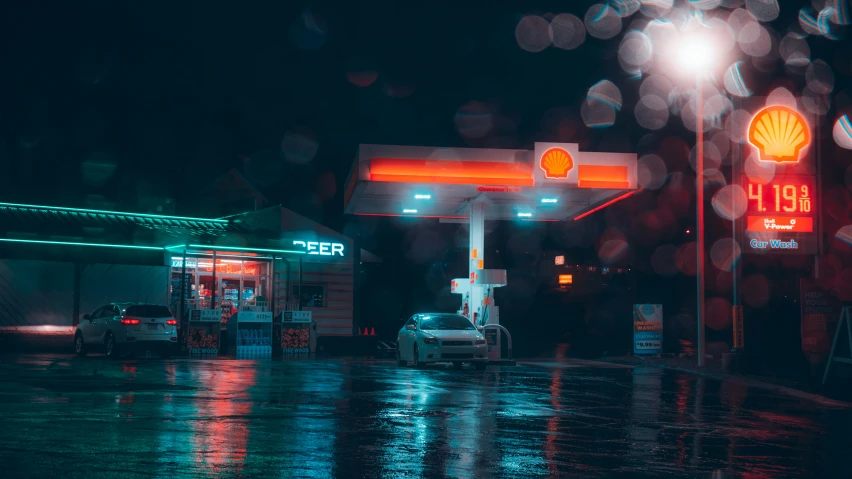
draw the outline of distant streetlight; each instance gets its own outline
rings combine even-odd
[[[698,367],[703,367],[705,363],[706,347],[705,328],[705,286],[704,282],[705,262],[704,186],[703,109],[703,97],[701,85],[702,77],[709,75],[715,67],[717,54],[713,39],[705,32],[706,28],[700,23],[690,30],[684,31],[676,48],[677,66],[683,74],[694,75],[696,88],[696,165],[697,219],[696,225],[697,267],[697,340]]]

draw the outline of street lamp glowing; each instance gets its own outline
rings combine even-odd
[[[708,72],[715,65],[717,53],[711,40],[708,36],[693,34],[681,39],[676,49],[677,59],[677,66],[683,73],[690,74],[699,74]]]

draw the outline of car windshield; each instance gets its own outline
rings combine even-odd
[[[422,316],[421,323],[421,330],[471,330],[475,329],[472,323],[465,317],[458,315],[434,315],[430,316]]]
[[[124,310],[124,314],[128,316],[134,316],[150,318],[155,318],[172,317],[172,314],[166,306],[156,305],[144,305],[129,305]]]

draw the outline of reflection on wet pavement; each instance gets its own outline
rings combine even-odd
[[[0,461],[8,477],[450,477],[810,477],[849,477],[845,456],[851,448],[852,411],[824,408],[806,401],[749,388],[741,382],[712,379],[653,368],[621,369],[594,367],[591,363],[571,368],[503,367],[485,371],[399,368],[393,362],[342,360],[247,361],[141,360],[112,363],[99,358],[5,357],[0,362],[0,406],[4,420],[0,433]]]

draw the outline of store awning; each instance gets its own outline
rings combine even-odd
[[[198,251],[221,251],[261,253],[268,255],[302,255],[306,252],[294,246],[293,242],[270,236],[254,233],[241,222],[227,219],[211,219],[32,205],[0,203],[0,243],[5,244],[4,251],[14,246],[43,246],[85,248],[103,248],[117,250],[160,251],[181,251],[185,248]]]

